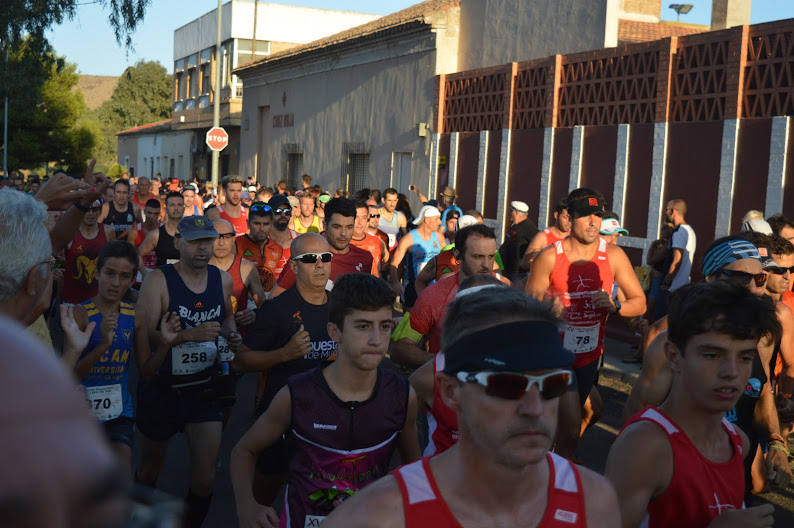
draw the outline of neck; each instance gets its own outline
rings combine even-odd
[[[765,290],[764,294],[769,297],[773,299],[774,301],[779,302],[782,300],[782,293],[776,293],[769,290]]]
[[[365,239],[367,234],[366,232],[362,232],[364,233],[356,234],[354,233],[352,237],[353,240],[360,241]]]
[[[677,227],[681,225],[686,223],[684,218],[682,217],[678,217],[673,220],[673,224]]]
[[[227,213],[230,212],[235,212],[233,211],[239,212],[240,208],[240,204],[233,204],[227,200],[222,206]]]
[[[417,229],[421,236],[426,239],[432,235],[433,231],[428,227],[425,224],[421,224]]]
[[[673,385],[666,399],[659,408],[677,424],[696,445],[710,442],[721,439],[723,434],[721,423],[724,412],[710,412],[700,409],[687,396],[678,382],[674,380]]]
[[[235,259],[235,255],[231,252],[223,257],[219,258],[213,255],[209,262],[213,265],[225,271],[229,269],[233,263]]]
[[[175,266],[177,272],[181,274],[184,278],[195,279],[202,279],[208,276],[208,271],[206,266],[199,268],[195,268],[188,265],[180,260]]]
[[[182,219],[174,220],[167,216],[165,224],[166,230],[170,233],[168,234],[175,233],[179,222]]]
[[[329,244],[332,253],[335,254],[340,255],[347,254],[350,250],[350,245],[348,244],[344,249],[340,250]]]
[[[80,227],[80,231],[83,236],[87,238],[92,238],[97,235],[99,230],[98,228],[98,224],[94,223],[95,224],[88,224],[82,223]]]
[[[323,370],[323,374],[329,386],[341,401],[365,401],[371,397],[377,380],[377,369],[364,371],[357,368],[348,361],[343,358],[339,349],[336,356],[339,358]]]
[[[313,214],[315,213],[310,213],[310,214],[306,216],[302,214],[300,214],[300,219],[307,221],[303,223],[311,223],[313,220],[315,215]]]
[[[295,287],[297,288],[298,292],[303,299],[310,304],[315,305],[324,305],[327,301],[327,295],[325,289],[325,284],[321,287],[316,287],[305,285],[300,281],[296,281]]]
[[[121,205],[114,201],[113,203],[115,208],[117,211],[121,211],[127,208],[127,204],[129,204],[126,202],[122,205]]]

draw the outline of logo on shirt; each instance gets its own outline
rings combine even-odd
[[[554,519],[567,523],[571,524],[575,524],[578,516],[577,513],[559,509],[557,509],[554,515]]]
[[[291,315],[293,316],[291,316],[293,320],[299,323],[300,323],[304,322],[302,321],[301,312],[299,311],[296,312]]]
[[[254,257],[254,255],[250,250],[246,250],[243,254],[243,257]]]
[[[749,396],[757,399],[760,395],[762,383],[759,379],[754,377],[749,379],[744,390],[744,395]]]
[[[576,279],[575,283],[576,291],[587,291],[591,289],[589,284],[592,280],[588,278],[584,277],[580,275]]]
[[[203,309],[203,304],[201,301],[197,301],[195,305],[195,309],[199,310]]]
[[[490,363],[499,366],[504,366],[505,362],[492,358],[484,358],[483,361],[484,362]]]
[[[313,425],[314,429],[327,430],[329,430],[336,431],[338,426],[335,424],[329,424],[313,423]]]
[[[214,320],[220,318],[221,309],[221,305],[217,305],[216,307],[208,310],[195,312],[186,307],[182,306],[178,306],[178,312],[181,319],[191,322],[196,326],[204,322]]]
[[[717,514],[719,515],[725,511],[736,509],[734,505],[730,504],[721,504],[719,501],[718,494],[715,492],[714,494],[715,504],[709,506],[709,509],[713,509],[717,510]]]
[[[358,263],[355,267],[356,271],[360,272],[362,271],[363,263]]]

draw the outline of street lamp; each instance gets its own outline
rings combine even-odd
[[[669,5],[669,8],[674,10],[677,14],[677,22],[680,22],[680,14],[688,14],[691,10],[693,8],[693,4],[681,4],[675,3]]]

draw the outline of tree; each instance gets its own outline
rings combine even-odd
[[[103,164],[109,165],[116,159],[117,145],[116,134],[123,130],[171,117],[172,99],[172,77],[162,65],[153,61],[140,61],[134,66],[128,67],[121,76],[112,96],[93,112],[92,116],[101,129],[102,133],[97,154],[98,160]]]

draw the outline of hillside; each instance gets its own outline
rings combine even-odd
[[[110,98],[118,82],[118,77],[110,76],[80,75],[77,88],[83,92],[85,102],[88,109],[93,110],[100,106],[102,103]]]

